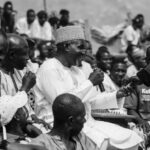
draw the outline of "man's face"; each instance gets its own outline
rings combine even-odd
[[[116,63],[113,67],[111,72],[111,76],[113,80],[117,85],[121,86],[122,82],[122,79],[125,77],[127,69],[125,64],[121,63]]]
[[[99,58],[100,67],[101,67],[105,70],[110,70],[111,68],[112,58],[110,54],[106,52],[102,53],[100,60]]]
[[[141,56],[133,58],[134,59],[134,63],[137,67],[138,65],[138,68],[144,68],[146,65],[146,56],[144,55],[142,56]]]
[[[42,16],[38,18],[39,22],[40,25],[43,26],[47,19],[45,15],[42,15]]]
[[[75,136],[79,134],[83,127],[85,122],[86,122],[85,116],[86,112],[85,114],[85,109],[83,105],[81,112],[80,110],[80,114],[76,116],[74,116],[72,122],[72,126],[71,135],[74,136]]]
[[[25,69],[23,68],[26,67],[27,62],[29,58],[29,56],[28,47],[26,46],[22,47],[24,48],[20,48],[20,50],[16,50],[15,54],[13,56],[13,60],[12,60],[14,67],[15,68],[19,70]]]
[[[69,58],[68,59],[71,63],[71,65],[78,65],[78,61],[80,58],[79,57],[83,54],[81,53],[85,50],[81,49],[81,47],[82,41],[78,40],[76,40],[74,41],[69,44],[68,51]]]
[[[68,14],[64,14],[63,16],[62,14],[60,21],[61,19],[61,23],[62,21],[64,25],[69,23],[69,15]]]
[[[27,17],[27,20],[29,24],[33,23],[35,19],[35,13],[34,12],[30,12]]]

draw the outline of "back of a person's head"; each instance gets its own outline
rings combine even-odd
[[[59,124],[60,125],[66,123],[66,122],[68,118],[68,117],[73,116],[79,115],[84,108],[84,106],[80,99],[74,95],[66,93],[61,95],[60,95],[55,99],[53,104],[52,107],[54,118],[54,125],[57,124],[57,125]]]
[[[28,44],[26,40],[21,36],[17,34],[13,33],[8,33],[10,34],[7,34],[9,45],[9,51],[16,51],[17,49],[17,51],[24,47],[24,46],[28,47]]]

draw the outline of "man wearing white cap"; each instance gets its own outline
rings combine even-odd
[[[116,93],[104,93],[106,92],[101,93],[95,86],[100,84],[103,80],[103,73],[99,70],[96,71],[90,74],[88,80],[79,66],[78,68],[79,60],[79,56],[81,53],[80,49],[82,40],[85,40],[84,30],[79,26],[66,26],[68,27],[63,27],[57,30],[57,34],[56,39],[58,51],[56,57],[45,61],[39,70],[37,76],[37,84],[36,88],[37,98],[37,112],[39,116],[49,122],[53,122],[52,113],[52,104],[55,98],[59,95],[63,93],[71,93],[77,96],[81,99],[85,106],[86,110],[87,121],[84,126],[83,131],[86,135],[92,139],[100,148],[104,140],[108,139],[111,146],[121,149],[137,149],[139,144],[142,140],[136,133],[130,130],[121,127],[117,125],[101,121],[97,121],[92,118],[91,113],[91,103],[97,102],[100,108],[101,109],[116,108],[118,107],[116,97]]]

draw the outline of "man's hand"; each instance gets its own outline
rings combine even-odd
[[[95,71],[90,74],[89,79],[93,84],[94,86],[97,85],[101,84],[103,82],[104,78],[104,74],[100,69],[96,69]]]
[[[42,124],[43,124],[43,126],[47,129],[52,129],[51,125],[45,122],[44,120],[40,119],[35,115],[31,115],[31,116],[33,123]]]
[[[29,71],[29,72],[25,74],[22,80],[22,86],[20,90],[20,91],[24,91],[27,92],[34,86],[36,82],[36,78],[35,74]]]
[[[124,87],[120,88],[117,92],[116,97],[119,99],[120,98],[129,96],[133,91],[134,90],[130,87]]]

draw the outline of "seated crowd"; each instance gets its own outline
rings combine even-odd
[[[28,10],[25,17],[20,19],[15,22],[14,15],[16,12],[13,8],[13,4],[9,1],[5,3],[1,13],[0,46],[0,130],[1,134],[0,141],[0,149],[34,149],[38,150],[42,149],[53,150],[116,150],[120,149],[125,150],[134,150],[147,149],[150,145],[150,107],[149,103],[150,99],[150,87],[142,82],[145,78],[137,75],[141,70],[145,73],[144,67],[149,68],[150,58],[150,46],[144,47],[144,43],[149,41],[149,35],[144,36],[144,17],[140,14],[133,19],[131,24],[127,26],[122,34],[122,50],[126,53],[126,57],[117,57],[111,54],[111,50],[105,45],[99,47],[95,55],[92,52],[92,46],[89,38],[87,38],[84,26],[69,21],[69,11],[64,9],[60,10],[60,17],[54,14],[49,17],[47,13],[42,10],[37,13],[32,9]],[[105,111],[115,115],[113,121],[109,117],[94,116],[94,111],[99,111],[99,113]],[[115,117],[118,113],[122,122]],[[150,73],[146,72],[149,76]]]

